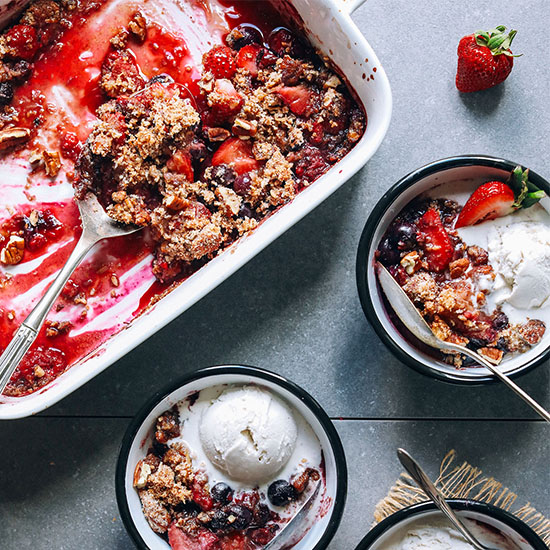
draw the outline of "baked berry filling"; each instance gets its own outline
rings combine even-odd
[[[443,340],[467,346],[495,364],[500,363],[505,355],[524,352],[540,342],[545,332],[545,322],[535,319],[530,319],[522,323],[511,323],[505,313],[498,307],[488,311],[487,300],[495,274],[486,250],[476,245],[466,245],[455,228],[456,221],[462,210],[458,203],[453,200],[422,198],[411,202],[389,226],[379,244],[375,257],[385,266],[418,308],[436,335]],[[473,360],[458,354],[450,352],[442,355],[445,361],[459,368],[465,366],[477,366]]]

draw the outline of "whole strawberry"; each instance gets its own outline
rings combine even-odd
[[[456,87],[461,92],[473,92],[483,90],[494,86],[504,81],[512,70],[514,57],[510,49],[511,44],[517,32],[513,30],[506,34],[506,26],[499,26],[489,31],[480,31],[462,38],[459,43],[457,52],[458,56],[458,65],[456,77]]]

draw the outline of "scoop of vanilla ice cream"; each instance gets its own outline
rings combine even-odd
[[[201,443],[208,460],[234,480],[258,484],[271,478],[286,464],[294,451],[297,435],[297,426],[290,410],[279,400],[267,391],[253,386],[238,387],[225,390],[203,413],[199,429]]]
[[[520,222],[502,226],[496,226],[491,229],[488,238],[488,250],[490,262],[496,274],[493,290],[493,298],[497,304],[508,303],[517,308],[524,309],[536,308],[544,306],[550,294],[550,226],[540,222]]]
[[[471,550],[471,546],[450,524],[446,519],[442,518],[427,520],[419,518],[409,526],[401,529],[379,546],[379,550]],[[465,519],[468,528],[478,540],[489,547],[510,550],[516,546],[496,530],[486,528],[483,524]]]

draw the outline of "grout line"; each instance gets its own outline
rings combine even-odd
[[[332,421],[360,421],[383,422],[540,422],[544,422],[544,419],[534,418],[493,418],[471,417],[330,417]]]
[[[542,423],[543,419],[533,418],[492,418],[470,417],[375,417],[358,417],[336,416],[330,416],[331,421],[344,421],[383,422],[531,422],[538,422]],[[27,417],[34,418],[45,419],[49,418],[62,419],[125,419],[129,420],[134,417],[131,415],[71,415],[44,414]]]

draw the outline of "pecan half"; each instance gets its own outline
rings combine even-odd
[[[23,259],[25,246],[25,242],[23,238],[15,235],[11,235],[9,240],[5,247],[0,251],[0,262],[5,265],[14,265],[19,263]]]
[[[226,129],[218,127],[209,127],[207,130],[208,138],[210,141],[215,142],[220,141],[224,141],[230,137],[230,132]]]
[[[30,130],[25,128],[7,128],[9,129],[0,130],[0,150],[4,150],[14,146],[19,145],[23,143],[29,139],[30,134]]]

